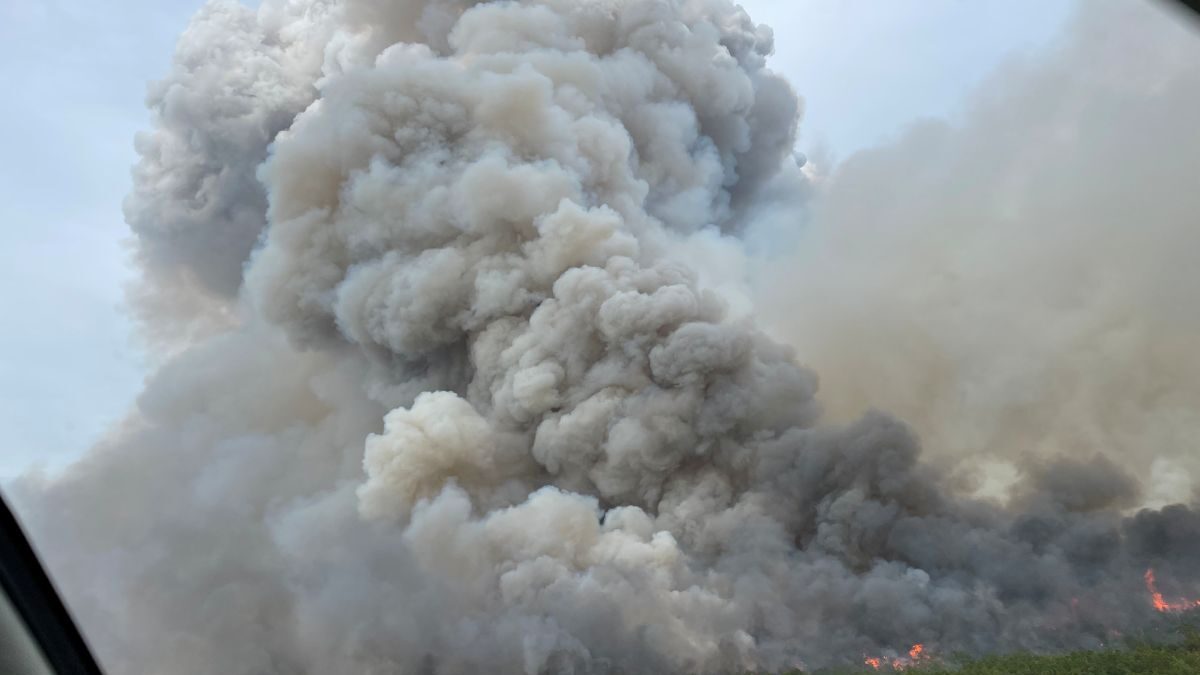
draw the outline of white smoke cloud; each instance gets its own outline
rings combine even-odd
[[[1182,581],[1193,581],[1200,519],[1185,505],[1121,517],[1140,489],[1121,462],[1043,458],[1029,465],[1009,510],[960,497],[940,467],[920,461],[916,438],[901,422],[874,411],[845,424],[818,424],[817,377],[757,327],[738,276],[758,264],[739,242],[795,221],[815,189],[791,154],[801,104],[786,82],[765,68],[773,36],[727,0],[333,3],[293,0],[250,10],[231,2],[209,4],[183,39],[174,72],[151,99],[161,118],[143,150],[129,211],[152,296],[217,306],[225,318],[156,373],[124,426],[59,478],[27,478],[18,495],[51,568],[111,672],[222,673],[426,672],[599,673],[723,672],[845,662],[921,640],[946,651],[1095,646],[1112,630],[1147,626],[1155,612],[1139,600],[1141,572],[1151,562]],[[818,191],[814,234],[867,260],[904,251],[882,214],[927,240],[934,235],[903,218],[943,188],[896,175],[897,195],[879,181],[910,159],[930,168],[959,152],[952,132],[924,156],[887,147],[847,163]],[[809,319],[839,302],[874,302],[854,275],[806,261],[799,304],[828,289],[833,302],[798,305]],[[148,313],[149,329],[176,333],[196,317]],[[905,357],[887,370],[921,387],[922,367]],[[823,340],[844,311],[816,321]],[[846,198],[861,179],[863,200]]]

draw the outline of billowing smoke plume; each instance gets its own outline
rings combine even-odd
[[[613,673],[728,672],[844,662],[922,641],[943,652],[1092,647],[1155,619],[1140,582],[1150,564],[1175,585],[1195,581],[1200,519],[1187,505],[1123,515],[1145,492],[1120,460],[1041,455],[1004,507],[963,498],[936,466],[919,461],[916,437],[900,422],[876,411],[844,424],[819,423],[816,376],[705,283],[744,234],[795,217],[789,206],[815,190],[790,156],[801,105],[788,85],[764,67],[773,36],[727,0],[547,0],[519,2],[270,0],[256,12],[232,1],[208,4],[182,39],[172,76],[152,90],[159,128],[138,142],[143,155],[128,208],[150,291],[140,297],[151,332],[198,338],[153,376],[129,420],[62,477],[26,480],[19,495],[32,530],[103,660],[114,673]],[[884,222],[901,224],[940,188],[929,163],[978,157],[951,134],[934,154],[886,149],[846,163],[827,196],[840,227],[865,208],[864,251],[878,228],[883,251],[903,255]],[[1107,220],[1101,238],[1128,226],[1181,230],[1129,205],[1128,220]],[[1176,82],[1140,80],[1136,91],[1160,92],[1144,109],[1168,115]],[[1079,130],[1078,148],[1111,131],[1102,118]],[[1069,161],[1040,146],[1024,162]],[[1061,194],[1063,215],[1085,195]],[[1154,199],[1175,199],[1167,185],[1154,184]],[[1003,222],[976,226],[1004,239]],[[871,186],[856,203],[853,180]]]

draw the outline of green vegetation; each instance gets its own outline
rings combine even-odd
[[[1095,652],[1081,652],[1050,656],[1039,656],[1024,654],[990,657],[968,662],[957,668],[940,665],[909,669],[926,675],[933,673],[955,673],[961,675],[1200,675],[1200,647],[1164,646],[1143,645],[1132,649]]]
[[[1104,651],[1078,652],[1056,655],[1036,655],[1025,653],[985,657],[976,659],[962,658],[933,659],[896,671],[884,664],[878,672],[884,673],[901,672],[919,675],[1200,675],[1200,631],[1194,623],[1176,625],[1169,633],[1168,644],[1131,640],[1122,647]],[[813,675],[858,675],[877,672],[866,665],[860,668],[816,671]],[[802,675],[797,672],[786,675]]]

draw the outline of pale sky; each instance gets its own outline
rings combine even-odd
[[[118,0],[107,4],[77,0],[4,0],[0,5],[0,78],[6,94],[0,107],[0,313],[6,319],[0,334],[0,478],[11,477],[35,465],[57,468],[86,449],[132,406],[144,376],[145,361],[122,305],[124,287],[135,278],[127,260],[121,202],[130,185],[134,133],[150,124],[142,102],[147,82],[166,74],[174,41],[200,3],[180,0]],[[755,20],[774,27],[777,53],[771,65],[787,76],[807,102],[798,150],[810,153],[821,145],[839,158],[887,139],[915,119],[931,116],[953,118],[966,93],[1002,60],[1052,41],[1078,0],[747,0],[742,3]]]

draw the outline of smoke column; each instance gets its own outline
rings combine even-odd
[[[1176,591],[1199,581],[1200,516],[1187,504],[1134,512],[1146,490],[1117,448],[1034,453],[1004,504],[965,497],[949,463],[922,461],[915,433],[883,412],[823,420],[809,358],[841,364],[819,348],[860,300],[866,308],[844,346],[867,348],[857,330],[888,331],[902,312],[928,310],[898,286],[895,312],[879,313],[885,293],[859,293],[874,258],[918,253],[974,214],[977,194],[941,184],[946,175],[976,176],[988,196],[1005,186],[1037,203],[1037,214],[1079,216],[1059,238],[1098,236],[1146,267],[1166,248],[1183,264],[1198,192],[1129,175],[1095,209],[1143,204],[1100,221],[1088,218],[1092,179],[1122,166],[1077,167],[1051,148],[1007,154],[1023,126],[1005,116],[1013,100],[983,107],[966,131],[922,131],[848,161],[828,178],[791,158],[801,106],[790,85],[764,67],[774,37],[727,0],[268,1],[255,11],[233,1],[205,5],[181,39],[171,74],[148,97],[158,123],[136,142],[142,157],[126,208],[146,282],[133,299],[165,359],[124,424],[60,477],[29,476],[16,487],[29,526],[102,660],[113,673],[708,673],[848,663],[920,642],[939,652],[1093,647],[1159,620],[1142,584],[1148,565]],[[1111,93],[1115,113],[1057,133],[1084,149],[1115,132],[1144,134],[1152,148],[1114,141],[1088,158],[1126,157],[1138,170],[1198,138],[1172,107],[1198,67],[1157,10],[1108,8],[1077,31],[1141,26],[1137,39],[1165,46],[1142,56],[1160,79],[1105,69],[1078,89],[1126,82],[1145,102]],[[784,254],[803,289],[776,270],[777,295],[742,302],[715,283],[746,263],[745,240],[779,237],[789,222],[848,259],[847,271]],[[1052,263],[1068,243],[1038,247],[1039,223],[1003,221],[981,206],[972,247],[997,236]],[[899,354],[889,387],[928,402],[921,363]],[[1025,261],[1006,257],[961,291],[982,294],[1004,269],[1018,275]],[[753,314],[795,291],[795,325]],[[1068,189],[1020,190],[1079,167]],[[1016,131],[979,150],[969,143],[999,123]],[[1108,235],[1145,243],[1144,227],[1172,243],[1138,249]],[[1179,396],[1195,396],[1196,379],[1177,369]],[[1148,433],[1139,456],[1155,456],[1161,436]],[[1183,331],[1195,320],[1194,303],[1175,314]],[[1160,298],[1157,278],[1128,292]],[[1146,308],[1146,335],[1168,320]],[[955,217],[924,224],[939,202]],[[917,415],[921,429],[958,422]],[[960,175],[955,162],[997,171]],[[835,413],[860,402],[838,395]]]

